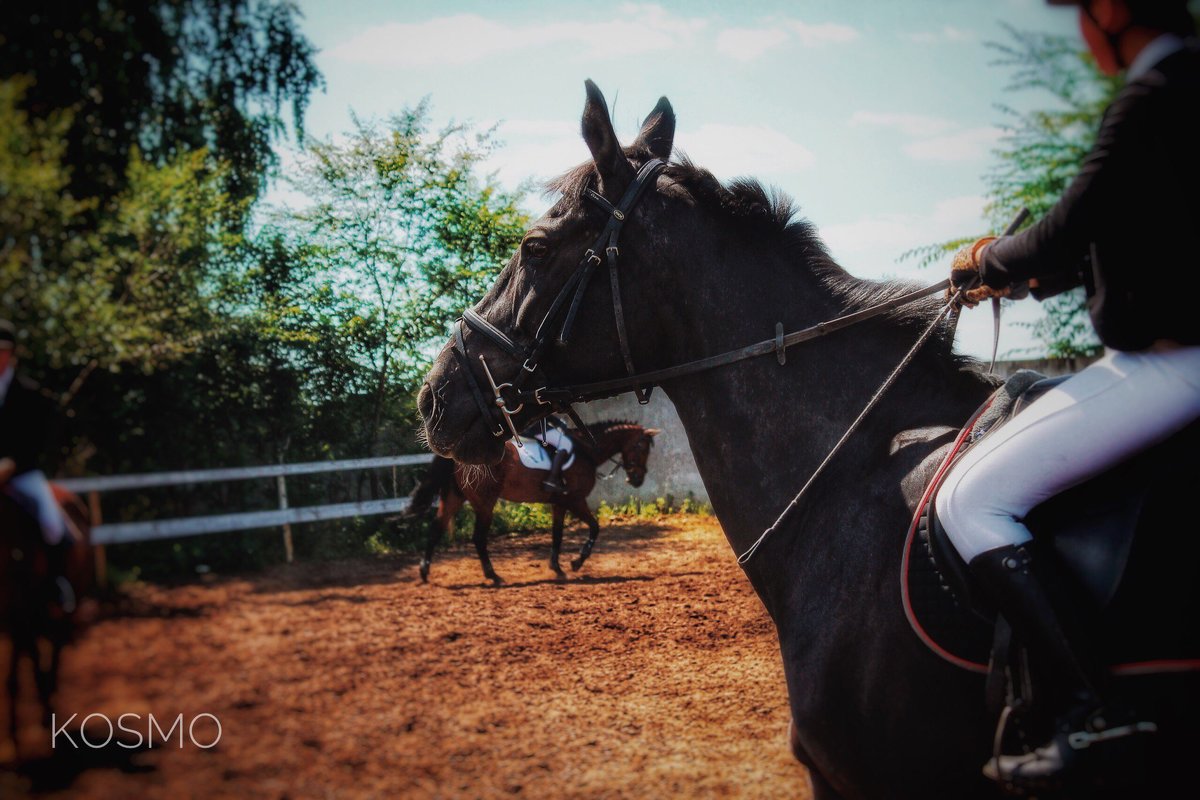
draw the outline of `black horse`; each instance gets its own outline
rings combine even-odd
[[[809,492],[744,568],[777,628],[790,698],[793,752],[808,767],[816,798],[971,798],[997,795],[979,770],[990,754],[994,717],[985,710],[983,677],[939,659],[913,635],[902,608],[900,572],[905,535],[915,504],[947,439],[904,432],[958,428],[996,387],[974,362],[952,355],[952,332],[943,325],[926,343]],[[789,200],[745,179],[726,186],[685,159],[665,166],[627,215],[618,247],[620,281],[596,280],[578,306],[569,345],[544,348],[538,366],[556,387],[622,377],[631,369],[661,369],[770,339],[778,323],[791,332],[909,291],[913,287],[856,279],[834,263],[809,223],[798,220]],[[679,414],[710,498],[733,550],[742,554],[775,519],[936,314],[942,301],[932,297],[786,353],[786,359],[753,358],[660,382]],[[522,347],[535,341],[540,324],[608,219],[590,189],[615,206],[647,162],[671,157],[675,120],[670,104],[662,98],[629,148],[619,145],[601,93],[590,83],[581,127],[593,159],[554,182],[562,197],[534,226],[475,312]],[[473,321],[461,335],[469,360],[446,346],[418,396],[429,442],[436,452],[469,463],[495,463],[505,444],[478,398],[483,359],[496,381],[530,386],[511,350]],[[518,429],[550,409],[529,401],[511,420]],[[1179,710],[1193,720],[1198,709],[1194,703]]]

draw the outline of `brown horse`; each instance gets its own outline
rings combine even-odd
[[[579,570],[591,553],[599,533],[599,524],[585,502],[595,484],[600,465],[618,458],[630,485],[638,488],[644,480],[653,439],[660,431],[646,428],[631,422],[613,420],[588,425],[594,444],[572,429],[576,460],[561,473],[566,492],[554,495],[541,487],[546,471],[527,468],[521,463],[515,446],[510,440],[500,463],[486,468],[466,466],[436,455],[427,474],[413,492],[409,515],[419,515],[429,509],[435,497],[440,498],[440,506],[430,529],[425,555],[420,564],[421,581],[427,580],[434,550],[443,533],[453,533],[456,514],[466,501],[476,510],[473,540],[486,578],[497,584],[503,582],[493,569],[487,550],[487,535],[492,523],[495,505],[499,499],[529,503],[547,503],[553,506],[552,546],[549,566],[560,577],[566,577],[559,563],[565,515],[567,511],[588,525],[589,535],[576,558],[571,561],[572,570]]]
[[[77,620],[79,603],[73,613],[64,613],[57,601],[56,576],[51,573],[49,556],[38,523],[2,489],[9,476],[0,475],[0,626],[8,633],[10,641],[8,672],[6,684],[9,708],[9,732],[14,754],[19,760],[18,724],[19,665],[22,656],[28,656],[33,666],[36,688],[43,710],[42,725],[50,726],[62,649],[72,636]],[[86,505],[75,495],[54,485],[54,494],[77,535],[66,560],[66,575],[79,599],[90,589],[92,571],[89,516]]]

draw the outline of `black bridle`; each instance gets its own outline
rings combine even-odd
[[[520,447],[519,433],[512,419],[530,401],[567,413],[578,429],[588,430],[570,404],[576,400],[557,391],[552,398],[547,383],[539,379],[540,388],[528,390],[523,387],[532,378],[542,378],[540,361],[550,342],[550,332],[570,296],[572,297],[556,342],[561,345],[567,345],[574,322],[595,269],[606,261],[608,266],[618,340],[628,376],[625,392],[632,388],[641,404],[648,403],[653,386],[637,381],[626,329],[618,274],[619,236],[624,224],[646,189],[666,165],[661,159],[651,159],[641,167],[633,181],[615,206],[600,194],[589,188],[584,195],[608,214],[607,222],[593,245],[584,254],[572,275],[555,298],[539,326],[531,344],[524,348],[469,307],[454,325],[453,353],[468,380],[472,393],[484,419],[493,423],[492,435],[500,437],[510,434]],[[497,383],[483,355],[478,356],[492,393],[490,405],[472,369],[463,334],[463,324],[485,336],[522,366],[509,382]]]

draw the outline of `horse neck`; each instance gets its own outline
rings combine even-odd
[[[787,350],[785,366],[766,355],[672,381],[662,387],[677,408],[712,505],[734,550],[742,554],[779,515],[919,336],[916,328],[880,318]],[[822,557],[867,559],[877,546],[882,524],[859,498],[880,491],[863,483],[884,481],[884,489],[898,497],[901,472],[888,454],[888,442],[901,430],[930,425],[959,426],[987,392],[979,377],[959,370],[943,341],[927,345],[842,450],[797,513],[793,513],[745,570],[771,610],[769,564],[812,564]],[[706,310],[680,319],[664,339],[687,351],[672,353],[680,361],[710,355],[772,337],[777,321],[790,333],[842,313],[847,303],[826,282],[782,251],[766,249],[746,251],[735,264],[693,258],[689,278],[671,308]]]
[[[597,465],[621,452],[629,437],[634,433],[628,425],[614,424],[598,432],[592,432],[596,440],[595,446],[591,448],[591,452]]]

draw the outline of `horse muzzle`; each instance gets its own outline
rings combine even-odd
[[[504,440],[494,436],[488,420],[483,419],[465,392],[455,385],[455,378],[440,372],[436,364],[418,394],[417,405],[423,419],[425,437],[429,447],[436,454],[467,464],[493,464],[500,461],[504,453]]]

